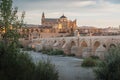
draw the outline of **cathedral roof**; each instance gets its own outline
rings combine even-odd
[[[50,18],[45,18],[45,21],[48,22],[57,23],[58,21],[58,19]]]
[[[59,18],[66,18],[68,17],[64,16],[64,14]]]

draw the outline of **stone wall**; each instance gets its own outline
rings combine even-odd
[[[60,49],[61,49],[67,54],[75,54],[77,56],[88,57],[92,55],[96,55],[97,56],[102,57],[104,52],[108,50],[109,48],[113,46],[113,47],[118,45],[119,43],[120,45],[120,36],[87,36],[85,37],[67,37],[51,38],[45,38],[33,39],[32,42],[33,43],[36,45],[36,49],[40,49],[37,47],[42,46],[43,46],[47,48]],[[37,45],[35,43],[36,41]],[[38,43],[39,42],[41,43]]]

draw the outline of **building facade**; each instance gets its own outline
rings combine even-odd
[[[23,38],[28,39],[43,38],[59,37],[64,37],[68,36],[72,34],[74,35],[74,31],[75,31],[77,27],[76,22],[76,18],[74,21],[70,20],[68,20],[66,16],[63,15],[59,18],[46,18],[44,12],[42,14],[41,21],[41,25],[25,25],[28,27],[24,27],[19,31]]]
[[[64,14],[59,18],[46,18],[44,13],[43,11],[42,16],[41,22],[42,26],[47,27],[52,27],[52,32],[66,33],[71,33],[75,31],[77,27],[76,22],[76,18],[74,21],[68,20],[66,16],[64,16]]]

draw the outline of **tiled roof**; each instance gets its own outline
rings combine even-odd
[[[58,22],[58,19],[46,18],[45,17],[45,22],[49,22],[56,23]]]

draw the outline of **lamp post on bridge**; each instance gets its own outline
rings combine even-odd
[[[77,40],[78,44],[78,48],[79,46],[79,35]]]
[[[80,35],[78,30],[77,29],[77,34],[76,32],[78,39],[77,38],[78,42],[77,40],[78,43],[78,48],[79,46],[79,39]]]
[[[92,42],[91,38],[92,34],[90,32],[90,46],[89,47],[90,55],[92,55]]]

